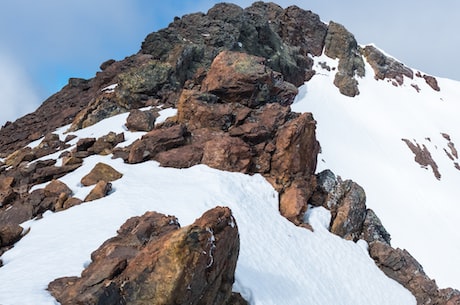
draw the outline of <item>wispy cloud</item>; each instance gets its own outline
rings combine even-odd
[[[0,108],[0,126],[4,125],[5,122],[14,120],[18,117],[33,111],[36,107],[39,99],[33,84],[21,67],[21,66],[16,63],[13,58],[0,51]]]

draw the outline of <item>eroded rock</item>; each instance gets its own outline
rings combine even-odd
[[[118,236],[111,238],[92,254],[92,263],[82,273],[81,277],[60,278],[50,283],[48,288],[52,295],[62,304],[147,304],[210,304],[226,304],[231,297],[231,291],[239,248],[238,228],[229,208],[217,207],[205,213],[190,226],[180,228],[176,218],[152,212],[148,212],[142,216],[129,219],[118,231]],[[233,304],[241,304],[241,300],[233,296]]]

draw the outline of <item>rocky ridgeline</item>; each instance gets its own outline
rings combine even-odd
[[[147,36],[139,53],[117,62],[112,60],[103,63],[95,78],[88,80],[70,79],[68,85],[47,100],[37,111],[3,127],[0,131],[0,151],[3,162],[0,166],[0,254],[12,247],[25,234],[19,224],[49,210],[57,212],[110,194],[111,182],[122,177],[115,169],[100,163],[81,180],[82,185],[94,185],[93,191],[84,199],[74,198],[71,190],[58,179],[82,165],[84,158],[94,154],[112,155],[130,164],[154,160],[166,167],[186,168],[200,163],[222,170],[263,175],[280,194],[280,213],[295,224],[311,230],[311,226],[303,221],[305,212],[312,206],[323,206],[331,211],[330,231],[348,240],[364,239],[368,242],[370,255],[386,274],[406,287],[416,296],[418,304],[459,304],[460,292],[452,289],[442,290],[423,272],[423,268],[407,251],[391,247],[389,235],[374,212],[366,207],[364,190],[351,180],[343,181],[329,170],[315,175],[317,157],[320,147],[315,135],[316,122],[310,113],[298,114],[289,110],[299,86],[314,75],[312,56],[326,55],[340,60],[334,83],[344,95],[359,95],[359,78],[364,75],[364,56],[374,69],[376,79],[388,79],[400,86],[405,78],[413,78],[412,71],[371,46],[362,49],[351,34],[342,26],[332,22],[328,25],[322,23],[317,15],[294,6],[284,9],[274,4],[258,2],[246,9],[230,4],[218,4],[206,14],[198,13],[178,18],[166,28]],[[234,224],[230,211],[224,208],[217,208],[206,213],[190,227],[180,229],[175,219],[152,212],[129,220],[119,230],[119,235],[105,242],[92,256],[92,262],[80,277],[56,279],[48,288],[62,304],[138,304],[136,300],[149,299],[155,304],[184,304],[185,300],[194,300],[191,304],[245,304],[240,296],[231,294],[234,268],[238,254],[238,235],[236,226],[217,224],[216,219],[227,219],[226,224]],[[124,134],[107,133],[104,137],[80,139],[70,150],[72,135],[62,141],[50,131],[70,123],[69,132],[86,127],[113,115],[129,111],[126,128],[147,133],[127,147],[116,147],[124,141]],[[160,124],[154,122],[160,107],[177,107],[177,115]],[[62,158],[62,165],[46,156],[57,151]],[[41,143],[33,149],[24,145],[42,137]],[[213,253],[211,265],[208,257],[193,255],[201,251]],[[50,182],[45,188],[30,191],[33,185]],[[426,77],[427,82],[435,84],[432,78]],[[151,105],[151,110],[138,110]]]

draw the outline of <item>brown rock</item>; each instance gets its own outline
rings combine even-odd
[[[77,152],[82,151],[86,151],[95,143],[96,139],[94,138],[80,138],[76,144],[76,150]]]
[[[43,139],[39,145],[33,149],[33,150],[37,159],[47,155],[51,154],[59,150],[59,149],[63,149],[69,147],[69,145],[64,143],[65,142],[60,141],[59,135],[51,133],[48,133]]]
[[[123,175],[117,171],[109,165],[102,163],[98,162],[95,166],[88,174],[81,179],[81,183],[85,186],[93,185],[97,183],[102,180],[103,181],[109,182],[114,181],[121,178]]]
[[[283,216],[295,224],[300,225],[304,214],[307,209],[307,204],[310,196],[309,191],[308,182],[303,180],[299,179],[295,181],[280,194],[280,207],[279,207],[281,215]]]
[[[238,119],[244,119],[244,113],[248,114],[250,112],[249,108],[237,103],[218,103],[219,99],[218,97],[212,94],[199,92],[194,90],[183,90],[179,99],[177,116],[178,122],[186,125],[189,130],[204,128],[209,128],[215,130],[221,130],[226,131],[233,125],[238,123]]]
[[[415,155],[414,159],[417,163],[421,165],[421,167],[426,169],[429,165],[432,168],[434,176],[439,180],[441,179],[441,175],[439,171],[438,167],[436,163],[432,157],[431,154],[425,145],[421,146],[414,140],[415,144],[410,141],[411,140],[406,139],[402,139],[402,141],[406,143],[409,148],[413,153]]]
[[[102,181],[104,180],[99,180],[94,187],[86,197],[85,196],[84,202],[87,202],[102,198],[106,196],[112,189],[112,185],[110,182]],[[70,202],[65,206],[68,206],[75,203],[76,202]]]
[[[34,208],[32,205],[22,202],[17,202],[7,209],[2,211],[0,214],[0,225],[6,225],[10,224],[14,225],[18,225],[25,221],[32,219],[34,215]]]
[[[315,135],[316,123],[310,113],[303,113],[289,121],[278,129],[275,140],[276,149],[273,154],[271,165],[270,175],[274,177],[278,180],[278,184],[282,185],[286,185],[296,177],[308,177],[314,174],[316,167],[316,157],[319,152],[320,147]]]
[[[239,248],[238,230],[229,209],[218,207],[207,212],[190,226],[180,229],[176,219],[152,212],[148,212],[142,216],[129,219],[118,231],[119,235],[107,241],[91,255],[93,262],[83,272],[80,278],[75,277],[58,279],[50,283],[48,288],[51,293],[62,304],[147,304],[210,304],[227,304],[231,297],[231,291]],[[241,299],[234,296],[232,304],[244,304]]]
[[[14,177],[10,177],[0,176],[0,206],[4,206],[12,202],[16,197],[16,192],[14,191],[12,186],[14,182]]]
[[[438,302],[440,295],[436,283],[427,276],[423,270],[422,266],[405,250],[391,248],[388,244],[378,241],[377,241],[370,244],[369,252],[371,256],[382,271],[389,277],[400,283],[414,295],[417,301],[417,304],[440,304]]]
[[[81,199],[73,197],[71,197],[69,198],[63,202],[62,207],[61,209],[64,210],[80,204],[83,202]]]
[[[36,159],[35,153],[33,151],[30,147],[24,147],[12,153],[6,157],[5,161],[5,165],[14,167],[18,166],[21,162],[25,162],[23,161],[29,162]]]
[[[325,40],[324,53],[329,57],[334,59],[338,58],[339,60],[338,71],[335,76],[334,85],[339,88],[340,92],[345,95],[352,97],[359,94],[358,83],[354,76],[364,77],[365,72],[364,65],[364,61],[360,53],[359,47],[353,35],[349,32],[341,25],[331,21],[328,27],[328,31]]]
[[[167,127],[153,130],[143,136],[141,139],[134,142],[130,150],[128,160],[129,163],[138,163],[146,160],[153,159],[160,152],[175,148],[183,145],[186,143],[187,131],[183,125],[174,125],[171,127]]]
[[[54,179],[57,179],[76,169],[81,166],[82,163],[79,163],[75,164],[59,166],[46,166],[38,168],[37,169],[32,175],[32,177],[31,177],[35,184],[48,182]],[[54,161],[51,163],[55,163],[55,160],[51,160]]]
[[[23,231],[23,228],[16,224],[1,224],[0,227],[0,247],[10,246],[20,239]]]
[[[145,131],[147,132],[152,130],[154,126],[155,120],[156,119],[152,112],[148,111],[143,111],[136,109],[132,110],[131,110],[126,122],[126,127],[131,131]]]
[[[64,183],[58,180],[52,180],[44,189],[45,193],[45,197],[46,196],[60,195],[62,193],[66,194],[68,196],[72,195],[72,190]]]
[[[65,166],[77,165],[81,165],[83,163],[83,159],[81,158],[79,158],[74,155],[70,155],[62,158],[62,164]]]
[[[161,166],[166,167],[182,168],[186,168],[190,167],[194,165],[200,164],[203,156],[203,149],[202,145],[190,144],[192,145],[188,145],[161,152],[156,155],[155,159],[159,162]]]
[[[363,48],[363,54],[366,58],[368,63],[370,64],[374,71],[375,79],[393,79],[398,85],[402,85],[404,81],[404,76],[405,76],[413,80],[414,74],[412,70],[401,63],[392,58],[387,56],[375,47],[370,45]],[[420,91],[415,87],[417,91]]]
[[[434,90],[436,91],[440,91],[440,88],[435,77],[427,75],[423,75],[423,77],[428,85]]]
[[[239,138],[227,136],[225,133],[220,136],[208,141],[204,145],[202,163],[214,168],[230,171],[247,173],[251,165],[251,150],[248,144]]]
[[[357,184],[350,180],[347,180],[339,183],[338,188],[340,188],[337,193],[341,195],[339,203],[331,207],[332,215],[330,231],[333,233],[346,239],[357,241],[362,233],[363,225],[366,215],[366,203],[365,205],[366,198],[364,190]]]
[[[88,152],[96,154],[107,155],[111,153],[112,153],[113,148],[118,144],[124,141],[125,141],[124,134],[124,133],[117,134],[113,132],[109,132],[108,134],[97,139],[92,146],[88,148]]]
[[[238,103],[251,108],[271,102],[277,102],[286,105],[290,105],[297,93],[297,88],[284,84],[280,86],[278,84],[283,82],[281,74],[273,71],[264,65],[264,58],[252,56],[245,53],[222,51],[214,60],[207,75],[202,84],[202,91],[211,93],[228,102]],[[284,89],[285,93],[280,94]]]

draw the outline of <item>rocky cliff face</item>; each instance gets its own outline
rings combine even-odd
[[[263,175],[280,194],[280,213],[295,224],[310,229],[303,216],[310,206],[323,206],[332,212],[330,231],[348,240],[365,239],[369,244],[370,255],[387,275],[402,284],[415,295],[419,304],[457,304],[460,293],[454,290],[441,290],[424,274],[423,269],[406,251],[392,248],[389,235],[374,212],[366,208],[364,191],[356,182],[342,180],[329,171],[315,174],[317,157],[320,147],[315,135],[316,123],[311,113],[299,114],[289,110],[299,86],[314,75],[312,57],[323,54],[340,60],[334,84],[343,95],[352,96],[359,94],[359,78],[364,75],[364,57],[372,65],[376,79],[389,79],[399,85],[405,77],[414,77],[404,65],[387,57],[372,46],[360,48],[352,35],[341,25],[332,22],[327,26],[313,13],[294,6],[284,9],[272,3],[257,2],[245,10],[233,4],[219,4],[207,12],[188,15],[175,20],[167,28],[148,35],[138,53],[118,62],[111,60],[101,64],[101,71],[91,80],[70,79],[68,85],[47,100],[37,111],[3,127],[0,131],[0,156],[4,158],[0,166],[0,255],[11,247],[25,234],[19,224],[49,211],[60,211],[81,203],[58,178],[79,167],[87,156],[98,154],[112,154],[130,164],[156,159],[162,166],[182,168],[203,164],[222,170]],[[146,304],[186,304],[243,304],[244,300],[230,292],[239,248],[237,228],[228,209],[217,208],[206,213],[191,226],[180,229],[176,219],[152,212],[128,221],[120,228],[118,236],[109,240],[93,253],[92,262],[79,278],[56,279],[48,288],[61,304]],[[70,123],[69,131],[77,130],[121,112],[130,112],[126,125],[128,129],[147,131],[144,136],[125,148],[116,148],[117,144],[124,141],[124,134],[109,133],[104,137],[82,139],[69,151],[71,137],[62,141],[51,131]],[[84,201],[95,200],[110,193],[110,182],[119,178],[121,174],[100,163],[81,183],[96,186]],[[158,110],[171,106],[177,108],[177,115],[163,123],[154,125]],[[62,165],[43,157],[61,151],[65,160]],[[34,185],[50,181],[47,187],[29,192]],[[40,144],[33,149],[24,145],[41,138]],[[438,90],[435,80],[427,76],[427,80]],[[150,110],[139,109],[150,105]]]

